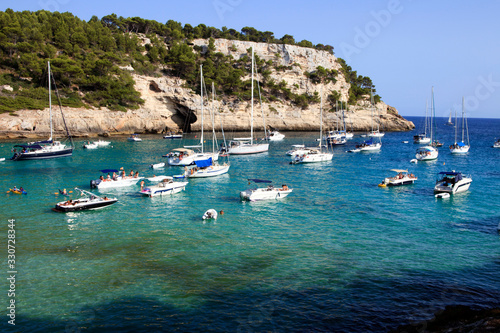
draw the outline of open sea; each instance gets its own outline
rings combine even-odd
[[[319,133],[287,132],[284,142],[271,142],[268,153],[251,156],[231,156],[229,174],[213,178],[190,180],[185,191],[173,196],[149,198],[138,195],[139,186],[96,192],[118,197],[119,203],[100,210],[71,213],[56,213],[50,209],[66,198],[55,194],[60,189],[89,188],[90,180],[99,178],[99,169],[112,168],[139,171],[141,176],[181,174],[183,168],[173,167],[153,171],[148,165],[167,161],[161,156],[173,148],[196,143],[195,133],[182,140],[165,140],[159,135],[143,135],[143,142],[128,142],[126,137],[108,138],[112,146],[91,150],[82,149],[83,139],[77,139],[73,157],[38,161],[9,161],[12,146],[27,140],[0,141],[0,156],[8,159],[0,164],[0,229],[3,264],[1,283],[2,307],[0,331],[35,332],[385,332],[402,324],[416,324],[448,305],[460,304],[475,307],[500,307],[500,237],[497,229],[500,221],[500,149],[490,148],[500,133],[500,119],[469,119],[471,150],[466,156],[451,155],[447,146],[453,143],[454,129],[444,125],[446,118],[438,119],[437,139],[445,143],[436,161],[411,163],[418,145],[413,144],[412,137],[423,130],[424,117],[408,117],[418,128],[410,132],[386,133],[381,151],[373,153],[346,153],[364,138],[355,137],[345,146],[335,147],[333,161],[306,165],[289,165],[290,157],[284,154],[292,144],[314,144]],[[281,201],[240,202],[239,192],[249,187],[247,178],[271,179],[275,185],[287,184],[294,192]],[[435,199],[433,192],[437,172],[458,170],[471,176],[473,181],[469,191],[446,199]],[[385,177],[393,175],[392,168],[407,169],[418,177],[416,184],[399,188],[381,188],[377,186]],[[9,219],[15,219],[15,297],[7,296],[10,288],[7,245]],[[203,223],[201,216],[210,207],[226,213],[215,221]],[[8,323],[9,303],[15,299],[15,327]],[[26,188],[28,195],[5,193],[14,186]],[[227,138],[242,134],[226,133]]]

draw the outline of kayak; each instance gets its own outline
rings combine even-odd
[[[27,192],[25,190],[21,191],[19,189],[13,190],[14,189],[9,189],[9,191],[15,194],[27,194]]]

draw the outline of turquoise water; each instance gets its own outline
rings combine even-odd
[[[0,229],[6,245],[8,219],[16,219],[16,331],[28,332],[129,331],[133,332],[164,331],[194,332],[198,331],[279,332],[318,331],[383,332],[402,324],[414,323],[451,304],[463,304],[479,307],[498,306],[500,295],[500,241],[497,227],[500,221],[500,149],[490,148],[495,138],[500,136],[500,120],[471,119],[469,123],[472,149],[467,156],[452,156],[446,147],[453,141],[453,128],[443,126],[438,129],[438,140],[446,142],[437,161],[411,164],[417,145],[412,144],[412,136],[418,131],[386,134],[381,152],[350,154],[344,152],[362,139],[357,136],[345,146],[335,148],[332,162],[307,165],[290,165],[285,153],[292,144],[312,143],[317,133],[287,133],[284,141],[271,143],[269,152],[261,155],[232,157],[230,174],[210,179],[192,179],[184,191],[172,197],[142,198],[134,187],[100,192],[120,198],[118,203],[102,210],[62,214],[51,211],[55,203],[65,199],[55,193],[58,189],[89,188],[89,181],[99,176],[99,169],[124,167],[126,171],[137,170],[144,176],[153,176],[148,164],[166,161],[161,155],[180,145],[181,141],[162,140],[159,135],[143,136],[143,142],[132,143],[123,138],[112,138],[112,147],[87,150],[80,149],[84,141],[77,141],[73,157],[42,161],[0,162],[0,187],[6,191],[14,185],[28,189],[28,195],[3,194],[0,206]],[[295,191],[282,201],[249,203],[239,201],[239,191],[247,188],[247,178],[271,179],[276,185],[286,184]],[[471,175],[473,181],[469,192],[444,200],[435,200],[432,190],[438,171],[458,170]],[[416,184],[402,188],[380,188],[376,186],[394,168],[407,168],[419,178]],[[226,211],[216,222],[203,223],[201,217],[208,208]],[[11,157],[10,148],[19,141],[0,141],[0,157]],[[170,167],[153,173],[171,175],[182,173],[180,168]],[[181,144],[195,144],[194,133]],[[6,306],[8,285],[2,278]],[[12,330],[5,315],[2,327]],[[424,119],[412,118],[417,127]]]

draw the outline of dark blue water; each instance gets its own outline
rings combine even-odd
[[[345,152],[363,139],[356,137],[344,147],[335,147],[333,162],[310,165],[291,165],[285,153],[292,144],[312,143],[317,133],[287,133],[284,142],[272,142],[268,154],[232,157],[229,174],[218,178],[191,180],[185,191],[172,197],[146,199],[137,194],[138,186],[105,192],[120,199],[118,203],[103,210],[63,214],[50,211],[55,203],[64,199],[55,194],[59,188],[89,187],[89,181],[98,177],[98,169],[123,167],[152,177],[148,164],[163,161],[161,155],[182,142],[164,140],[157,136],[143,136],[144,142],[132,143],[123,138],[111,138],[113,147],[87,151],[80,148],[84,141],[78,141],[73,158],[39,161],[0,162],[0,188],[25,187],[29,193],[24,196],[4,193],[0,205],[0,231],[6,244],[8,219],[16,219],[16,327],[9,327],[6,309],[2,328],[23,332],[125,332],[177,331],[184,332],[217,331],[259,332],[265,331],[288,332],[319,331],[380,332],[431,317],[434,312],[452,303],[483,307],[498,306],[500,297],[500,241],[497,227],[500,221],[500,149],[490,148],[496,138],[500,136],[500,120],[469,119],[471,150],[466,156],[452,156],[446,147],[453,142],[454,128],[442,125],[447,119],[438,120],[437,138],[445,143],[437,161],[411,164],[417,146],[412,143],[412,135],[422,130],[384,135],[382,152],[350,154]],[[241,203],[238,192],[247,188],[247,178],[269,179],[280,185],[285,183],[295,191],[279,202]],[[472,176],[473,182],[469,191],[446,200],[434,199],[433,190],[437,172],[456,169]],[[416,184],[402,188],[379,188],[377,184],[395,168],[407,169],[419,177]],[[208,208],[223,209],[226,213],[215,222],[203,223],[201,217]],[[12,145],[21,141],[2,141],[0,145],[0,157],[9,157]],[[3,282],[5,306],[9,304],[6,263]],[[178,175],[181,170],[171,167],[154,174]],[[420,128],[424,118],[410,118]],[[181,144],[195,144],[194,134]]]

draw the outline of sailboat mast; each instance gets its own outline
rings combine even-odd
[[[323,85],[321,88],[320,111],[320,137],[319,146],[321,151],[322,145],[322,124],[323,124],[322,120],[322,116],[323,100]]]
[[[49,112],[50,130],[50,136],[49,140],[51,141],[53,137],[53,126],[52,117],[51,98],[51,74],[50,61],[48,61],[48,77],[49,95]]]
[[[253,146],[253,122],[254,102],[254,47],[252,47],[252,56],[251,67],[252,65],[251,72],[251,143]]]
[[[428,100],[426,100],[425,118],[424,131],[424,135],[426,139],[427,136],[428,120]]]
[[[212,82],[212,105],[211,109],[212,127],[212,152],[215,153],[216,138],[215,129],[215,107],[214,109],[215,101],[215,95],[214,82]]]
[[[202,65],[200,65],[200,79],[201,97],[201,134],[200,138],[201,138],[200,142],[201,146],[201,152],[203,155],[203,139],[204,141],[203,134],[203,124],[204,126],[203,117],[204,110],[203,106],[204,102],[203,104],[203,74]]]
[[[464,100],[464,99],[463,97],[462,104],[462,142],[465,143],[464,138],[464,133],[465,117]]]
[[[457,143],[457,129],[458,125],[457,118],[457,112],[455,108],[455,126],[454,124],[455,130],[455,138],[454,142],[456,146]]]
[[[431,115],[430,128],[431,134],[430,132],[431,145],[433,141],[433,128],[434,110],[434,99],[433,86],[431,89]]]

